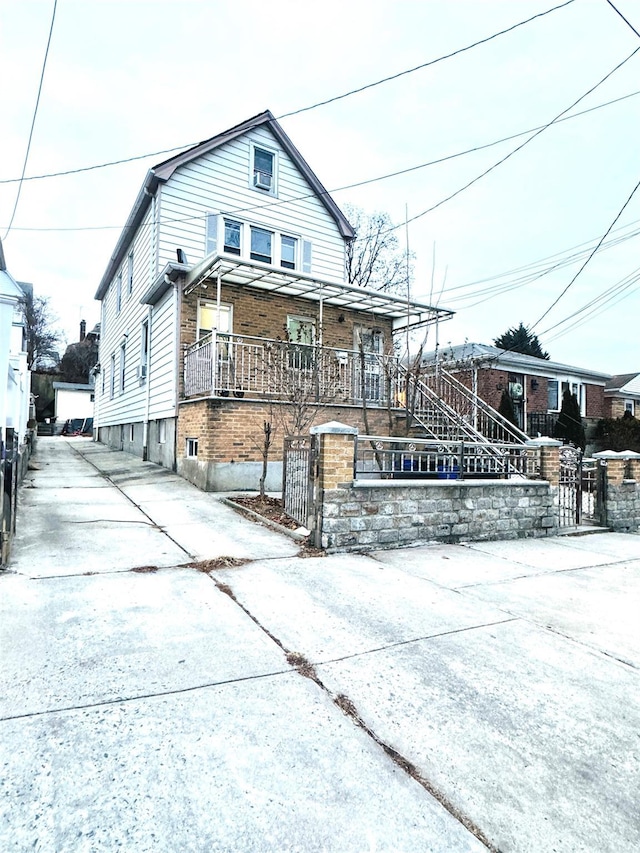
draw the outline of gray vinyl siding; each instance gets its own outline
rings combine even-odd
[[[127,281],[129,248],[103,299],[103,314],[104,331],[100,343],[100,363],[105,374],[104,391],[102,377],[98,378],[96,392],[98,398],[98,416],[100,426],[139,422],[145,418],[147,383],[150,382],[150,402],[154,411],[163,416],[171,416],[175,413],[176,397],[175,366],[175,293],[173,287],[152,310],[149,371],[146,382],[140,382],[137,371],[141,363],[142,339],[142,321],[147,318],[149,307],[140,303],[140,298],[154,280],[157,272],[156,242],[154,238],[153,204],[138,229],[132,244],[134,256],[132,293],[129,295]],[[124,393],[120,388],[120,349],[124,340],[126,350]],[[121,312],[116,311],[116,283],[119,272],[123,277]],[[111,354],[115,354],[115,370],[114,395],[111,400]]]
[[[244,222],[286,233],[311,242],[313,247],[312,274],[323,279],[344,281],[344,261],[345,245],[335,221],[300,174],[297,168],[266,127],[259,127],[179,168],[161,189],[162,221],[159,240],[159,266],[176,259],[176,249],[181,247],[186,252],[189,263],[195,263],[205,255],[206,212],[228,213]],[[277,198],[250,187],[251,143],[278,151]],[[279,203],[268,207],[271,201]]]
[[[176,331],[177,293],[175,288],[171,288],[153,308],[151,327],[148,382],[150,382],[150,419],[175,416],[176,407]]]

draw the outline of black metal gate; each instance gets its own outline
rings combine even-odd
[[[602,495],[600,469],[595,459],[583,459],[582,453],[579,449],[566,445],[559,448],[560,463],[559,478],[559,527],[572,527],[584,524],[600,524],[602,509]]]
[[[284,441],[283,466],[283,498],[285,512],[305,527],[312,527],[313,505],[313,487],[314,483],[312,474],[317,456],[317,440],[315,436],[287,436]]]

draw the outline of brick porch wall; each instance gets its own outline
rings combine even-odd
[[[299,297],[287,297],[249,287],[235,287],[222,284],[220,302],[233,305],[233,334],[276,339],[286,338],[287,314],[314,319],[319,327],[319,304]],[[385,347],[389,347],[392,341],[390,320],[365,313],[324,305],[323,314],[323,346],[354,350],[354,327],[359,326],[370,327],[374,326],[383,330]],[[197,326],[197,304],[199,298],[215,302],[216,296],[215,282],[209,282],[207,290],[197,290],[182,298],[182,307],[180,320],[179,393],[183,397],[183,375],[184,347],[196,342]]]

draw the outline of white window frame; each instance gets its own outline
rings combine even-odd
[[[213,330],[206,330],[202,335],[202,307],[216,311],[217,304],[214,300],[208,299],[199,299],[197,306],[197,327],[196,332],[198,341]],[[229,317],[228,330],[220,333],[233,335],[233,305],[229,303],[220,303],[221,315],[224,313]]]
[[[250,233],[249,238],[249,258],[251,261],[255,261],[266,264],[270,266],[274,266],[274,252],[276,248],[276,232],[270,229],[257,225],[252,224],[249,229]],[[262,255],[263,257],[267,257],[265,254],[253,251],[253,234],[258,231],[271,236],[271,254],[269,260],[262,260],[262,258],[254,258],[253,255]]]
[[[141,367],[139,378],[142,382],[147,380],[149,368],[149,318],[145,317],[141,323],[140,367]]]
[[[222,250],[225,254],[229,254],[238,257],[242,257],[244,253],[244,235],[245,229],[242,221],[229,216],[221,216],[221,238]],[[237,252],[236,251],[227,249],[226,234],[227,223],[239,226],[239,248]]]
[[[127,262],[127,290],[128,296],[131,296],[133,291],[134,258],[134,252],[135,251],[131,250],[128,255]]]
[[[116,314],[119,315],[121,311],[122,307],[122,290],[123,276],[121,270],[116,277]]]
[[[116,356],[114,351],[110,358],[110,394],[109,396],[112,401],[115,396],[115,389],[116,367]]]
[[[166,444],[166,420],[162,419],[162,420],[158,421],[158,444]]]
[[[632,417],[635,417],[635,401],[631,399],[624,399],[624,410],[625,414],[628,410],[631,413]]]
[[[187,437],[185,440],[185,458],[192,459],[198,459],[198,438],[194,437]]]
[[[299,249],[300,239],[290,234],[281,233],[279,234],[280,252],[280,266],[285,269],[290,269],[294,270],[299,269]],[[284,240],[289,240],[293,242],[293,259],[292,266],[288,265],[292,262],[284,260]]]
[[[124,395],[126,382],[126,342],[123,341],[120,346],[119,378],[119,393]]]
[[[561,389],[559,379],[547,379],[548,386],[547,395],[547,412],[556,412],[560,411],[561,403]],[[549,388],[551,384],[555,384],[556,390],[556,395],[557,407],[552,409],[549,405]]]
[[[274,149],[269,146],[251,142],[250,147],[249,172],[249,184],[250,188],[259,193],[266,194],[277,197],[278,193],[279,153],[277,149]],[[255,155],[256,151],[263,151],[273,157],[273,163],[271,181],[271,187],[267,188],[256,185],[256,176],[260,170],[257,170],[255,166]]]

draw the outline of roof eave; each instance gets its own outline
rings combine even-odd
[[[136,230],[142,221],[160,181],[152,168],[147,174],[123,229],[95,295],[95,299],[102,300],[112,280],[130,245]]]

